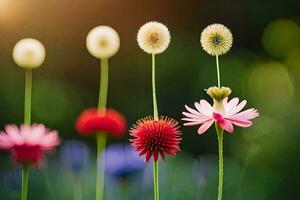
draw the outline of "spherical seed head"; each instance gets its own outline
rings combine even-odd
[[[112,28],[108,26],[98,26],[94,28],[88,33],[86,40],[86,45],[87,49],[91,55],[92,54],[95,57],[101,59],[105,58],[109,58],[116,54],[119,49],[120,45],[120,39],[118,33]]]
[[[13,49],[13,59],[18,66],[31,69],[36,68],[41,66],[45,59],[46,53],[45,48],[41,42],[35,39],[29,38],[25,38],[17,42]]]
[[[161,23],[157,22],[149,22],[145,24],[139,29],[137,36],[137,41],[140,48],[144,51],[149,54],[159,54],[165,51],[169,45],[171,37],[169,31],[167,27]]]
[[[209,54],[213,56],[223,55],[229,51],[232,45],[233,41],[233,37],[231,31],[225,26],[221,24],[212,24],[207,27],[202,31],[200,41],[203,49]]]
[[[173,119],[166,117],[161,117],[157,120],[155,120],[151,117],[147,117],[140,120],[134,125],[130,131],[130,135],[134,138],[130,140],[132,146],[136,148],[136,151],[138,151],[140,156],[145,155],[146,160],[148,162],[153,155],[155,161],[157,161],[160,154],[163,160],[167,159],[165,154],[167,154],[174,157],[176,153],[180,151],[179,145],[181,141],[181,134],[179,130],[178,122]]]
[[[222,88],[216,87],[209,87],[211,88],[207,89],[207,94],[213,99],[217,101],[220,101],[224,99],[230,95],[232,91],[231,90],[229,87],[220,87]]]

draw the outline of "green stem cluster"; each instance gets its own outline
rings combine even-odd
[[[97,165],[96,186],[96,200],[103,200],[104,198],[104,188],[105,172],[104,163],[101,163],[100,156],[103,151],[104,151],[106,144],[106,134],[104,133],[99,132],[98,134],[97,132]],[[99,93],[98,106],[98,110],[102,109],[106,109],[107,104],[108,86],[109,75],[108,64],[108,59],[101,59],[100,68],[101,68],[100,73],[100,82]],[[103,162],[105,161],[105,157],[102,161]],[[102,112],[100,113],[104,113],[106,112]]]

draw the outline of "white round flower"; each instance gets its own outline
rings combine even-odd
[[[202,31],[200,41],[203,48],[207,53],[213,56],[221,55],[227,53],[230,49],[232,45],[233,41],[233,37],[231,31],[225,26],[221,24],[212,24],[207,27]]]
[[[112,28],[108,26],[98,26],[94,28],[88,33],[86,40],[86,46],[88,51],[95,57],[101,59],[105,58],[109,58],[116,54],[119,49],[120,45],[120,39],[118,33]]]
[[[161,23],[157,22],[149,22],[145,24],[139,29],[137,36],[137,40],[139,47],[147,53],[152,54],[157,54],[161,53],[165,51],[169,45],[171,37],[169,31],[167,27]]]
[[[45,48],[41,42],[35,39],[29,38],[19,40],[14,47],[13,52],[13,59],[18,66],[25,68],[30,68],[32,69],[41,66],[45,59],[46,53]]]

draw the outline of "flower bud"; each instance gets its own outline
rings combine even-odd
[[[230,95],[232,91],[231,90],[229,87],[221,87],[221,88],[214,86],[215,87],[211,87],[207,89],[207,94],[213,99],[217,101],[221,101]]]

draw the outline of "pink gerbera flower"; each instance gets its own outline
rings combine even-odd
[[[44,153],[51,150],[60,143],[60,140],[57,131],[50,131],[42,124],[35,124],[31,126],[27,125],[21,125],[19,129],[16,125],[8,125],[5,127],[5,131],[0,132],[0,148],[10,151],[14,160],[19,163],[24,164],[37,164],[42,158]]]
[[[228,98],[218,101],[214,99],[214,105],[212,106],[205,100],[200,100],[200,102],[195,102],[196,109],[193,109],[187,106],[185,106],[188,112],[183,112],[182,114],[187,117],[181,119],[188,122],[184,123],[185,126],[201,125],[197,132],[202,135],[215,121],[220,125],[220,127],[230,133],[232,133],[234,129],[233,126],[234,125],[242,127],[250,127],[252,124],[251,120],[259,116],[259,114],[256,109],[253,108],[240,112],[246,105],[246,100],[241,101],[239,104],[239,98],[234,98],[228,102]]]

